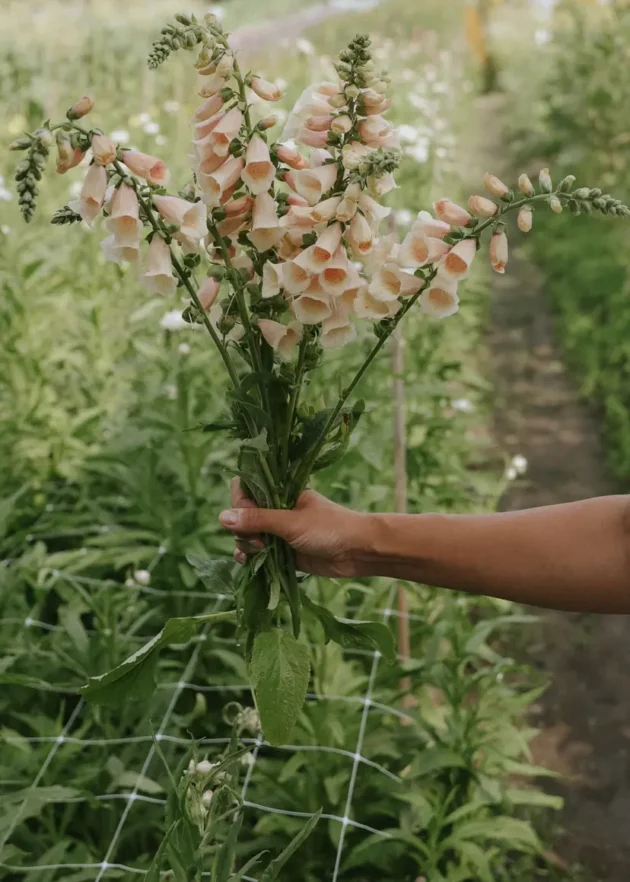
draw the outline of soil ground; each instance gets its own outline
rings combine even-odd
[[[551,686],[533,710],[533,722],[542,729],[533,744],[534,760],[564,776],[547,787],[566,799],[554,845],[556,853],[571,863],[578,861],[597,882],[628,882],[630,878],[630,617],[542,612],[539,626],[529,633],[525,653],[528,661],[550,678]],[[536,268],[516,247],[512,249],[508,274],[496,277],[491,297],[488,338],[492,378],[495,392],[494,431],[498,444],[510,454],[524,454],[529,464],[527,475],[512,485],[500,503],[504,511],[571,501],[616,492],[606,472],[597,416],[579,399],[578,388],[565,369],[544,282]],[[501,98],[481,101],[483,141],[500,131]],[[479,146],[490,170],[501,172],[500,164],[492,163],[500,144],[487,143]]]

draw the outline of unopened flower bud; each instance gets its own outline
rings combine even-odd
[[[208,276],[201,284],[197,293],[199,302],[203,310],[207,312],[212,307],[216,300],[220,289],[220,283],[218,279]]]
[[[553,188],[552,180],[549,173],[549,169],[546,168],[540,171],[539,178],[539,183],[542,191],[546,193],[551,193]]]
[[[210,806],[212,799],[213,795],[213,791],[210,789],[208,789],[203,792],[202,797],[202,805],[207,808]]]
[[[264,100],[271,101],[275,101],[280,100],[283,96],[282,90],[274,83],[267,81],[260,77],[253,77],[250,86],[257,96]]]
[[[536,193],[533,185],[528,175],[526,174],[520,174],[518,181],[519,189],[522,194],[526,196],[532,196]]]
[[[575,191],[574,198],[582,200],[590,198],[590,189],[587,187],[582,187]]]
[[[53,136],[50,130],[46,128],[40,128],[34,133],[36,137],[40,144],[47,148],[51,147],[53,142]]]
[[[474,195],[469,198],[468,204],[470,209],[473,213],[483,217],[492,217],[499,211],[498,206],[491,200],[479,195]]]
[[[359,88],[353,84],[349,84],[351,85],[346,86],[344,91],[347,98],[353,99],[357,98],[360,93]]]
[[[336,109],[341,109],[347,105],[347,99],[345,95],[341,93],[329,97],[328,101],[331,106]]]
[[[145,586],[149,585],[151,580],[151,573],[147,570],[138,570],[134,572],[133,577],[134,581],[138,584]]]
[[[352,121],[349,115],[345,114],[341,114],[333,119],[331,126],[332,131],[338,134],[346,134],[352,127]]]
[[[216,72],[219,76],[227,78],[231,75],[234,65],[234,59],[233,55],[229,53],[225,53],[218,62],[216,68]]]
[[[526,233],[531,231],[533,224],[533,214],[532,209],[528,206],[524,206],[519,212],[517,220],[518,227],[521,231]]]
[[[561,182],[557,191],[566,193],[570,192],[577,178],[573,175],[567,175]]]
[[[97,133],[92,136],[91,144],[94,157],[96,163],[103,166],[111,163],[115,161],[117,154],[117,150],[115,145],[111,139],[106,135]]]
[[[31,139],[27,137],[22,137],[13,141],[9,146],[9,150],[14,151],[19,151],[24,150],[29,148],[31,144]]]
[[[279,120],[278,114],[272,114],[265,117],[258,122],[257,127],[261,131],[271,128],[277,124]]]
[[[487,190],[493,195],[499,198],[502,198],[509,194],[509,189],[499,178],[492,174],[486,173],[484,177],[484,183]]]
[[[493,234],[490,245],[489,254],[492,267],[496,272],[503,274],[508,261],[508,240],[504,231],[498,231]]]
[[[562,202],[560,200],[556,195],[552,195],[549,201],[550,208],[554,213],[559,214],[562,212],[563,208]]]
[[[86,95],[77,101],[67,112],[67,118],[74,121],[83,117],[89,113],[94,107],[95,102],[91,97]]]

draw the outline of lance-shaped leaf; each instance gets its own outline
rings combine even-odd
[[[337,618],[327,609],[313,602],[307,595],[303,595],[304,606],[318,618],[324,630],[326,642],[331,640],[346,648],[357,648],[378,651],[389,661],[394,662],[396,658],[396,649],[393,635],[389,627],[381,623],[365,621],[356,621]]]
[[[160,649],[170,644],[188,642],[195,634],[198,627],[204,624],[215,624],[220,622],[234,620],[236,614],[232,611],[191,617],[175,618],[169,619],[162,630],[147,643],[115,668],[99,676],[90,678],[87,684],[80,688],[79,692],[88,700],[99,704],[116,707],[130,698],[146,697],[152,693],[155,688],[155,669]]]
[[[309,651],[303,643],[299,643],[291,633],[280,628],[258,633],[254,643],[250,673],[265,738],[272,744],[281,744],[287,741],[305,700],[310,674]]]

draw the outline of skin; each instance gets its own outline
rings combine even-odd
[[[561,610],[600,613],[630,614],[630,496],[610,496],[516,512],[473,515],[416,514],[412,515],[362,513],[349,510],[310,490],[303,492],[294,510],[261,510],[243,494],[237,478],[232,482],[232,509],[222,513],[218,520],[237,537],[236,560],[244,564],[247,555],[264,546],[263,534],[273,534],[285,540],[296,550],[298,566],[304,572],[336,578],[382,576],[433,585],[474,594],[490,595],[522,603]]]

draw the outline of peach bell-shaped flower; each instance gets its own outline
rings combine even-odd
[[[499,198],[505,197],[510,191],[506,184],[496,176],[489,173],[484,174],[484,184],[487,190],[493,195]]]
[[[473,238],[467,238],[456,243],[444,259],[443,266],[444,274],[453,279],[460,279],[466,276],[475,257],[477,252],[477,241]]]
[[[179,197],[155,195],[153,201],[158,211],[167,223],[172,224],[179,227],[179,231],[185,238],[198,241],[207,233],[206,222],[206,208],[202,202],[196,202],[192,203]]]
[[[154,156],[137,151],[129,150],[122,151],[122,161],[131,172],[152,184],[162,186],[166,186],[170,178],[170,174],[164,162],[160,159]]]
[[[118,245],[115,235],[112,235],[101,241],[100,246],[102,253],[107,260],[120,264],[124,262],[135,262],[139,256],[139,242],[133,246]]]
[[[86,154],[78,148],[73,148],[69,142],[61,142],[57,148],[56,171],[60,174],[65,174],[66,172],[80,164]]]
[[[203,200],[208,207],[218,207],[223,193],[230,189],[239,179],[244,167],[244,159],[240,157],[230,157],[219,167],[208,174],[203,174],[198,181]]]
[[[258,251],[262,252],[273,248],[281,238],[283,231],[279,224],[275,200],[269,193],[265,192],[255,197],[251,230],[248,234],[250,240]]]
[[[217,298],[220,288],[220,282],[216,279],[212,277],[206,277],[200,285],[197,294],[200,303],[204,311],[210,310]]]
[[[322,324],[322,332],[319,342],[323,349],[334,349],[339,348],[354,340],[357,336],[357,332],[355,327],[349,319],[347,307],[343,304],[332,301],[333,313],[331,317],[325,320]]]
[[[281,359],[285,360],[290,358],[302,338],[303,332],[303,327],[299,321],[292,321],[288,325],[284,325],[276,321],[268,319],[259,319],[258,326],[264,339],[278,354]]]
[[[111,202],[109,218],[105,222],[105,226],[116,238],[118,244],[122,246],[133,246],[138,243],[142,230],[142,224],[139,218],[139,207],[137,195],[132,186],[122,183],[115,192]]]
[[[533,214],[532,210],[529,206],[525,206],[518,212],[517,222],[519,230],[526,233],[531,231],[533,224]]]
[[[117,148],[113,141],[107,136],[103,134],[97,133],[92,136],[91,143],[92,150],[95,162],[103,166],[114,162],[117,156]]]
[[[451,225],[443,220],[435,219],[428,211],[420,211],[412,226],[413,230],[418,229],[423,232],[426,236],[433,238],[442,239],[451,232]]]
[[[275,167],[270,159],[269,149],[265,141],[258,135],[254,135],[247,148],[245,166],[241,175],[243,181],[254,195],[258,195],[269,190],[275,178]]]
[[[425,284],[424,280],[404,271],[396,263],[390,262],[384,264],[373,276],[368,289],[371,296],[378,300],[389,301],[402,297],[411,296],[415,294],[423,288]]]
[[[243,121],[243,113],[237,108],[233,108],[224,115],[208,136],[208,144],[213,150],[216,155],[226,157],[232,141],[236,138],[240,131]]]
[[[372,250],[374,239],[373,230],[365,216],[361,213],[357,212],[352,219],[347,230],[347,240],[358,259],[362,258]]]
[[[376,320],[380,320],[392,317],[397,314],[402,304],[396,297],[390,300],[380,300],[374,297],[366,286],[359,289],[354,300],[353,307],[355,313],[358,318]]]
[[[319,282],[323,290],[328,294],[335,296],[340,296],[347,288],[356,287],[359,281],[358,274],[354,268],[350,263],[345,248],[340,244],[336,250],[332,258],[319,276]]]
[[[459,298],[457,294],[457,280],[442,277],[438,274],[427,290],[423,291],[420,299],[421,311],[428,316],[439,319],[447,317],[458,311],[459,307]]]
[[[170,249],[162,237],[158,235],[154,235],[148,249],[146,269],[142,276],[142,280],[146,287],[154,294],[167,295],[171,294],[177,286],[177,279],[173,273]]]
[[[84,221],[91,223],[99,213],[103,205],[107,188],[107,174],[104,167],[93,163],[89,168],[82,186],[79,198],[69,203],[69,207],[81,216]]]
[[[293,178],[296,192],[307,200],[309,205],[313,206],[322,200],[323,196],[334,187],[337,176],[337,166],[334,164],[326,164],[313,169],[304,169],[298,170],[294,173]]]
[[[279,294],[284,284],[283,275],[283,264],[275,264],[268,261],[263,266],[261,295],[264,299],[271,298]]]
[[[330,317],[333,313],[330,295],[325,292],[321,287],[317,279],[314,279],[305,292],[293,300],[291,304],[291,310],[294,316],[304,325],[315,325]]]
[[[215,94],[206,99],[198,108],[195,112],[194,117],[194,122],[198,124],[208,120],[220,111],[224,102],[223,97],[219,94]]]

